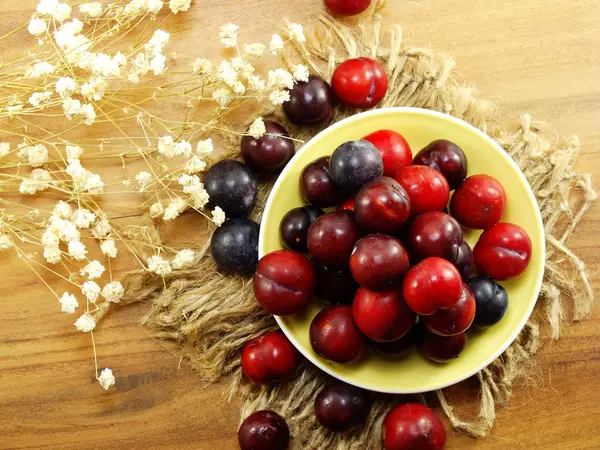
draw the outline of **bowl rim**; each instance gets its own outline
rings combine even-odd
[[[480,372],[500,356],[514,341],[525,326],[531,315],[536,305],[542,285],[546,259],[546,252],[545,231],[541,214],[538,206],[536,213],[539,228],[542,234],[542,264],[535,289],[536,301],[532,302],[530,307],[508,339],[480,365],[452,381],[429,387],[423,390],[415,389],[378,389],[372,386],[366,386],[340,374],[312,355],[306,353],[279,316],[273,315],[280,328],[300,353],[318,368],[333,377],[348,384],[370,391],[391,394],[414,394],[434,391],[454,385]],[[326,132],[330,133],[350,122],[360,120],[365,117],[383,115],[393,112],[398,113],[404,112],[432,116],[446,120],[477,134],[496,148],[499,152],[514,168],[527,189],[527,194],[535,205],[538,204],[530,185],[518,165],[497,142],[481,130],[461,119],[442,112],[422,108],[408,107],[386,107],[367,111],[352,115],[333,124],[322,130],[305,143],[289,162],[277,178],[269,194],[262,216],[266,217],[272,203],[273,195],[277,190],[282,181],[293,166],[294,161],[307,149],[312,142]],[[259,260],[264,255],[263,251],[265,228],[261,226],[259,234]]]

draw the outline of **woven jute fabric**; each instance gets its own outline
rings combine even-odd
[[[559,139],[551,128],[526,114],[516,117],[505,114],[489,101],[476,98],[473,89],[457,81],[453,59],[438,52],[404,45],[400,26],[383,27],[380,10],[385,3],[379,0],[361,22],[341,22],[324,15],[307,42],[290,50],[315,72],[328,80],[338,62],[352,57],[367,56],[378,59],[388,71],[389,92],[379,107],[402,106],[420,107],[443,112],[465,120],[488,134],[516,161],[535,193],[545,226],[547,255],[543,286],[537,307],[551,326],[553,338],[559,338],[561,324],[586,318],[595,299],[584,264],[567,246],[568,240],[596,195],[589,175],[576,173],[573,167],[579,152],[578,138]],[[125,277],[129,301],[148,301],[153,305],[143,321],[158,337],[176,341],[204,381],[211,384],[229,375],[232,381],[229,398],[243,399],[241,418],[258,409],[273,409],[288,420],[292,436],[291,449],[379,449],[382,441],[381,423],[387,410],[401,399],[394,396],[375,395],[375,403],[367,422],[362,428],[343,434],[330,433],[318,424],[314,415],[314,400],[321,388],[331,381],[330,377],[306,361],[302,364],[293,380],[269,386],[253,386],[245,381],[240,368],[240,351],[249,340],[278,328],[272,316],[264,312],[255,299],[250,278],[229,276],[220,272],[211,258],[207,243],[198,253],[198,263],[192,269],[175,271],[163,280],[143,271],[133,272]],[[475,437],[484,438],[494,425],[496,405],[503,405],[510,399],[514,383],[526,372],[540,345],[538,324],[530,320],[515,341],[496,361],[476,375],[480,388],[478,393],[479,411],[475,417],[459,418],[455,411],[460,405],[451,406],[443,390],[418,399],[439,405],[453,427]],[[296,128],[276,111],[267,111],[286,124],[293,137],[306,141],[321,130]],[[271,185],[262,184],[253,217],[258,221]],[[239,141],[227,137],[223,143],[228,149],[222,156],[239,156]],[[356,112],[339,107],[333,120],[338,121]]]

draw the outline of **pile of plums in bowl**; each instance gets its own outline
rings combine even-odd
[[[384,352],[399,352],[415,345],[425,358],[440,363],[457,358],[467,343],[466,331],[473,325],[483,329],[500,321],[508,308],[507,292],[496,282],[518,276],[525,270],[531,257],[531,242],[526,232],[515,224],[501,222],[508,200],[503,187],[493,176],[485,174],[468,175],[468,162],[462,150],[452,142],[437,139],[413,156],[403,137],[392,130],[380,130],[360,140],[343,143],[328,157],[318,159],[304,168],[299,181],[300,190],[308,205],[290,210],[281,221],[281,238],[287,249],[269,253],[259,261],[254,279],[256,299],[268,312],[282,316],[301,312],[314,297],[318,296],[330,303],[313,320],[310,327],[310,341],[314,351],[323,358],[339,363],[352,363],[360,358],[367,343]],[[463,239],[463,228],[484,230],[473,249]],[[472,277],[475,268],[479,276]]]

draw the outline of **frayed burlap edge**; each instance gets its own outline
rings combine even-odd
[[[566,321],[565,302],[572,302],[572,320],[580,320],[590,313],[594,296],[584,264],[567,246],[567,241],[596,195],[589,175],[574,173],[573,166],[579,153],[578,138],[558,139],[550,128],[525,114],[516,120],[504,114],[490,102],[475,98],[473,89],[456,82],[453,59],[431,50],[407,47],[402,44],[402,29],[396,25],[382,31],[380,10],[385,2],[379,0],[362,22],[341,24],[328,16],[323,16],[313,35],[295,50],[312,71],[329,79],[337,63],[350,57],[369,56],[376,58],[387,68],[390,81],[388,94],[380,106],[412,106],[442,111],[467,121],[493,137],[518,164],[535,192],[545,226],[547,254],[544,282],[538,306],[544,308],[554,337],[558,339],[561,324]],[[206,383],[212,383],[229,374],[234,375],[229,398],[244,396],[243,417],[257,409],[267,408],[279,411],[288,420],[293,438],[292,449],[375,449],[381,447],[381,423],[385,413],[397,399],[393,396],[378,396],[367,424],[359,430],[342,435],[329,433],[315,421],[313,409],[314,397],[331,378],[307,362],[300,368],[296,380],[273,386],[248,386],[240,373],[239,352],[248,340],[277,328],[275,321],[258,306],[254,298],[251,279],[224,275],[218,271],[205,245],[198,253],[198,265],[192,269],[174,272],[163,280],[143,271],[133,272],[125,277],[129,301],[152,301],[152,308],[142,321],[159,337],[177,341]],[[520,376],[539,348],[539,331],[536,323],[530,322],[504,354],[477,375],[480,386],[480,405],[478,417],[467,421],[458,417],[442,391],[437,392],[438,401],[453,427],[475,437],[485,437],[492,428],[495,418],[495,404],[505,404],[511,396],[513,384]],[[297,129],[286,123],[295,138],[309,140],[319,129]],[[263,185],[253,218],[258,219],[271,186]],[[228,140],[228,155],[238,155],[239,141]],[[355,112],[339,108],[333,121],[339,120]]]

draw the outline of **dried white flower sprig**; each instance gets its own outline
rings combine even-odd
[[[279,55],[291,41],[302,47],[305,40],[301,24],[290,24],[267,43],[239,43],[239,26],[227,23],[220,28],[219,39],[229,57],[216,64],[202,57],[165,54],[171,34],[152,25],[168,23],[151,20],[159,14],[176,14],[189,11],[193,0],[121,0],[110,3],[88,2],[74,8],[59,0],[40,0],[29,22],[23,26],[32,37],[35,48],[0,66],[0,252],[14,251],[54,295],[61,312],[76,315],[75,328],[91,337],[97,380],[105,390],[116,383],[112,370],[106,367],[99,375],[94,334],[98,322],[114,303],[119,303],[126,293],[123,284],[113,279],[112,260],[125,253],[131,254],[142,269],[162,277],[197,263],[197,253],[190,249],[179,250],[155,243],[147,226],[120,227],[112,217],[138,215],[145,209],[154,220],[172,221],[188,209],[195,210],[218,227],[227,219],[222,209],[204,210],[210,199],[200,177],[224,134],[262,136],[267,132],[262,117],[257,117],[246,133],[231,130],[224,121],[239,106],[252,101],[258,106],[264,98],[277,106],[290,99],[288,91],[296,82],[308,80],[308,67],[283,60],[286,68],[273,68],[264,75],[258,74],[254,63],[266,53]],[[101,177],[103,162],[120,163],[121,179]],[[139,199],[137,203],[113,213],[123,195]],[[172,110],[167,115],[162,107],[166,100],[182,111],[180,121]],[[101,138],[84,138],[89,127],[94,127]],[[57,290],[46,275],[70,287]],[[11,32],[0,39],[10,39]],[[202,110],[202,120],[195,119]]]

